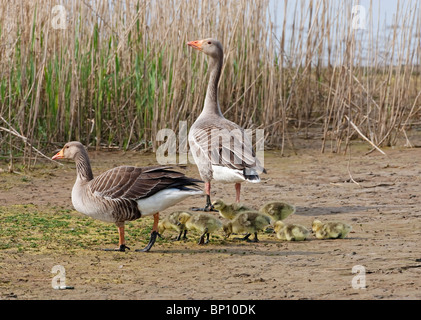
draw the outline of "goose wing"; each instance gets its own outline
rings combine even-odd
[[[163,166],[143,167],[145,168],[126,166],[121,166],[109,170],[101,174],[91,181],[89,187],[92,193],[104,197],[115,199],[120,198],[136,200],[149,197],[162,190],[169,188],[176,188],[183,189],[189,186],[198,189],[197,183],[202,181],[195,179],[186,177],[183,173],[171,170],[171,167]]]
[[[224,119],[224,122],[203,123],[192,130],[189,136],[189,143],[195,158],[204,164],[210,163],[213,165],[220,165],[231,169],[242,170],[249,168],[265,172],[256,156],[250,138],[243,129],[231,121]]]

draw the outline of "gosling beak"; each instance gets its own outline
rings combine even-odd
[[[61,149],[57,154],[52,157],[52,161],[53,160],[63,159],[64,157],[63,149]]]
[[[203,40],[198,40],[194,41],[191,41],[187,43],[187,45],[197,50],[202,51],[202,48]]]

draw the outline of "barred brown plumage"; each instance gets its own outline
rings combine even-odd
[[[122,166],[111,169],[94,178],[92,172],[88,154],[81,142],[74,141],[66,144],[61,151],[56,154],[52,159],[60,159],[67,158],[76,161],[77,178],[72,191],[72,203],[76,210],[89,216],[103,221],[115,223],[119,230],[119,246],[118,251],[125,251],[126,247],[124,237],[124,222],[134,220],[146,215],[154,215],[154,223],[149,244],[143,251],[149,251],[155,241],[158,231],[159,212],[181,201],[190,196],[203,193],[197,184],[203,181],[187,177],[182,173],[174,170],[169,166],[156,166],[144,167]]]

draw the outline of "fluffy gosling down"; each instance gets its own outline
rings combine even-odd
[[[221,229],[222,225],[221,221],[220,221],[213,216],[205,213],[194,213],[196,214],[181,213],[178,219],[180,224],[184,224],[187,230],[196,230],[202,233],[202,234],[198,243],[200,245],[209,243],[209,238],[210,234],[215,232],[216,230]],[[206,240],[204,239],[206,235]]]
[[[245,232],[248,234],[242,239],[251,242],[258,242],[257,232],[262,230],[269,225],[271,221],[269,217],[260,213],[256,211],[247,211],[238,214],[233,220],[225,224],[224,224],[223,228],[225,235],[227,238],[233,233],[241,233]],[[249,238],[252,233],[254,234],[254,240],[249,240]]]
[[[184,231],[183,239],[187,239],[187,230],[184,224],[179,223],[179,217],[181,213],[183,213],[187,215],[191,215],[190,213],[183,211],[177,211],[172,213],[159,222],[158,227],[158,231],[161,236],[163,234],[165,230],[169,230],[172,229],[178,232],[179,232],[178,237],[175,239],[178,241],[180,240],[183,233]]]
[[[266,215],[270,216],[273,221],[285,220],[288,216],[294,213],[295,213],[296,209],[294,206],[283,202],[276,201],[272,201],[272,202],[267,203],[260,208],[259,212]]]
[[[217,200],[212,203],[213,208],[219,212],[220,216],[229,220],[233,220],[239,213],[247,211],[251,211],[255,210],[251,208],[244,205],[240,203],[236,203],[228,204],[224,203],[223,200]]]
[[[332,239],[345,238],[351,230],[353,228],[349,225],[341,222],[329,222],[323,223],[319,220],[314,220],[312,226],[312,230],[315,234],[316,238],[321,239]]]
[[[290,224],[286,225],[281,221],[277,221],[274,226],[274,230],[278,239],[282,240],[291,241],[305,241],[310,232],[308,229],[301,225],[295,224]]]

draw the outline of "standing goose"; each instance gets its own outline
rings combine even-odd
[[[193,157],[198,168],[201,178],[205,181],[206,203],[204,211],[209,211],[213,209],[210,198],[211,182],[212,179],[226,183],[235,183],[236,195],[236,202],[240,202],[240,197],[241,183],[247,180],[254,183],[260,182],[259,172],[266,172],[257,158],[251,142],[249,138],[242,128],[236,124],[224,118],[219,105],[218,96],[218,84],[221,74],[223,62],[223,49],[220,42],[214,39],[205,39],[201,40],[188,42],[187,45],[206,54],[210,57],[209,69],[210,77],[203,109],[200,115],[190,129],[189,136],[189,143]]]
[[[143,216],[153,215],[154,221],[150,241],[144,249],[135,251],[149,251],[155,242],[158,232],[159,212],[193,195],[202,194],[197,185],[200,180],[189,178],[182,173],[171,170],[171,167],[162,166],[146,167],[142,168],[129,166],[122,166],[111,169],[94,178],[92,172],[88,155],[84,147],[80,142],[74,141],[66,144],[52,159],[70,159],[76,161],[77,178],[72,190],[72,203],[76,210],[91,217],[102,221],[115,223],[119,232],[119,248],[106,251],[124,251],[129,248],[125,245],[124,232],[124,222],[138,219]]]

